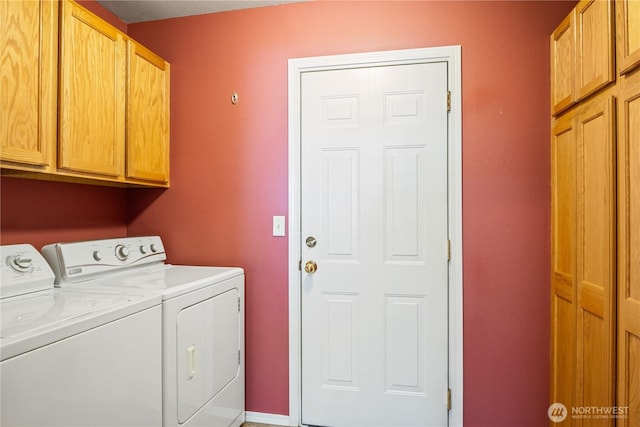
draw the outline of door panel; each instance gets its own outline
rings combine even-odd
[[[238,333],[239,328],[238,289],[232,289],[181,310],[176,320],[177,352],[176,356],[177,370],[177,419],[179,423],[185,423],[238,375],[240,343]]]
[[[56,1],[2,1],[0,5],[0,15],[2,22],[0,29],[0,80],[3,84],[0,94],[0,160],[16,163],[12,166],[33,166],[44,169],[52,165],[56,139],[57,49],[58,15],[58,6]]]
[[[576,269],[575,265],[576,255],[576,174],[577,121],[571,113],[558,118],[554,125],[551,144],[552,168],[552,202],[551,225],[552,229],[551,318],[551,368],[550,403],[560,402],[570,409],[574,400],[573,393],[576,374],[574,361],[576,352]],[[563,423],[570,427],[573,421],[571,417],[567,417]]]
[[[116,29],[75,3],[64,1],[62,5],[59,123],[59,168],[64,170],[102,175],[112,177],[121,177],[124,173],[125,105],[126,45],[124,35]]]
[[[127,99],[128,105],[126,131],[126,174],[128,178],[164,183],[168,183],[169,179],[170,109],[170,65],[152,52],[131,40],[128,40],[128,95]]]
[[[578,162],[577,281],[577,368],[579,373],[576,384],[577,395],[574,404],[578,406],[594,406],[607,407],[615,405],[614,392],[614,370],[615,322],[614,318],[616,265],[615,210],[616,197],[615,184],[614,109],[612,97],[606,94],[588,104],[580,113],[578,123]],[[576,420],[575,425],[613,425],[614,420]]]
[[[315,273],[302,272],[302,422],[311,425],[389,425],[446,425],[448,416],[446,404],[447,379],[447,308],[448,262],[446,253],[448,230],[447,213],[447,63],[431,63],[302,73],[301,219],[302,241],[313,235],[318,243],[310,247],[303,243],[302,262],[313,261],[319,266]]]
[[[636,427],[640,425],[640,71],[623,78],[618,105],[619,122],[618,135],[619,170],[618,179],[619,191],[618,198],[619,214],[618,243],[619,251],[618,304],[618,386],[617,405],[629,408],[628,419],[619,419],[619,427]]]

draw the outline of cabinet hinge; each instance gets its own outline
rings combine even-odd
[[[451,410],[451,389],[447,389],[447,410]]]
[[[450,112],[451,110],[451,91],[448,91],[447,94],[447,112]]]
[[[451,259],[451,242],[449,239],[447,242],[447,260],[450,261]]]

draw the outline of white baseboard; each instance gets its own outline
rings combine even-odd
[[[246,411],[245,414],[245,421],[254,423],[267,424],[281,426],[290,426],[289,420],[289,416],[285,415],[263,413]]]

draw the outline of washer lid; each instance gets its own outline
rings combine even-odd
[[[142,290],[146,291],[161,292],[163,301],[204,287],[213,285],[237,276],[244,274],[243,268],[233,267],[189,266],[163,264],[140,268],[129,271],[125,274],[111,275],[90,281],[73,284],[74,288],[78,288],[96,290],[106,288],[117,289],[121,291]]]
[[[152,294],[140,292],[123,295],[113,292],[88,292],[80,290],[70,290],[53,289],[5,299],[0,302],[0,355],[3,360],[99,326],[161,303],[160,296],[156,293]]]

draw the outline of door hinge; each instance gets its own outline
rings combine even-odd
[[[447,410],[451,410],[451,389],[448,388],[447,391]]]
[[[241,352],[242,351],[238,350],[238,364],[240,367],[241,363]]]
[[[238,312],[242,311],[241,310],[241,300],[239,296],[238,298]]]
[[[450,112],[451,110],[451,91],[448,91],[447,94],[447,112]]]
[[[447,260],[450,261],[451,259],[451,242],[449,239],[447,242]]]

